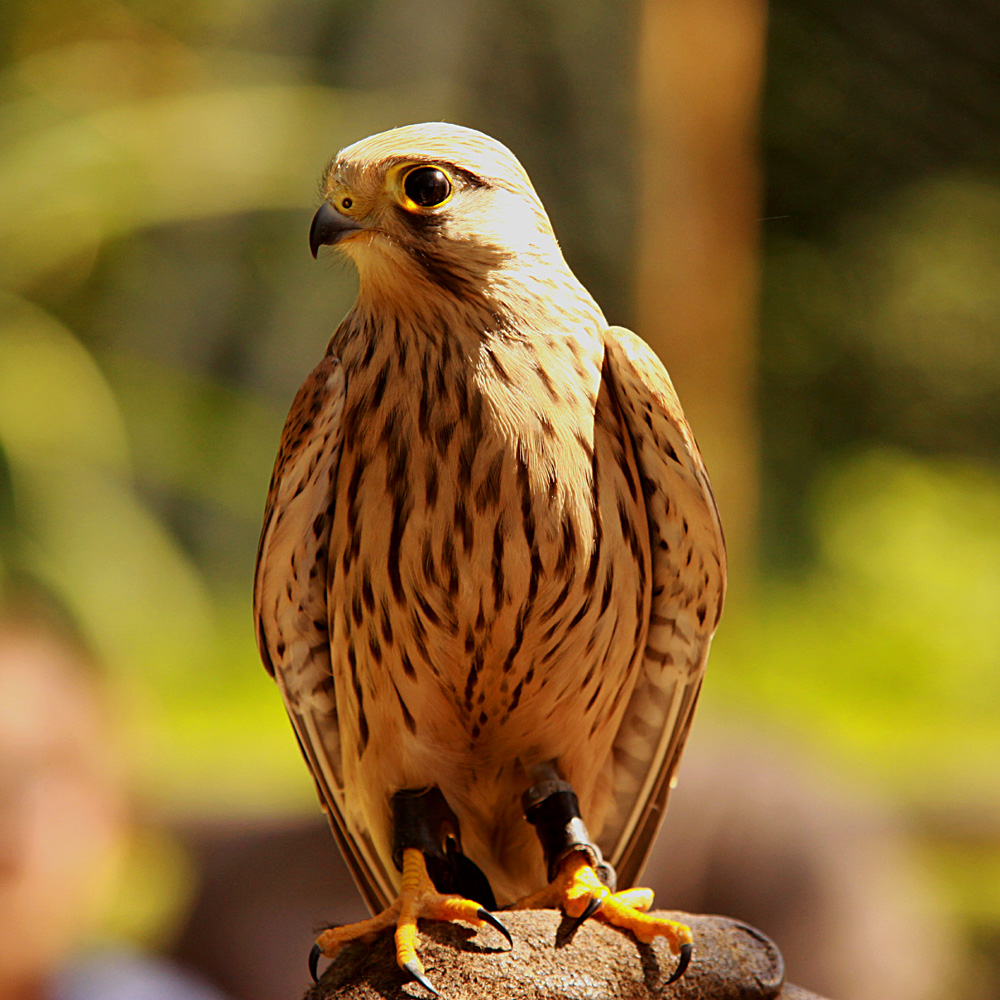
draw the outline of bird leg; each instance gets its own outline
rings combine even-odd
[[[386,909],[368,920],[325,930],[319,935],[310,955],[310,971],[316,980],[319,956],[334,958],[345,943],[355,940],[372,941],[378,932],[395,925],[396,963],[433,994],[437,993],[425,974],[423,965],[417,954],[417,919],[460,920],[478,927],[487,922],[512,942],[509,932],[488,910],[496,905],[489,883],[476,865],[461,852],[458,821],[438,788],[427,789],[405,789],[393,795],[393,861],[402,874],[399,896]],[[466,897],[473,894],[479,902]]]
[[[667,982],[673,982],[680,978],[690,962],[693,949],[692,933],[685,924],[646,914],[654,901],[651,889],[637,888],[616,891],[616,874],[591,839],[581,816],[576,795],[570,783],[551,777],[529,788],[522,799],[527,820],[534,825],[542,845],[548,869],[549,886],[517,902],[513,908],[520,909],[556,907],[580,921],[595,915],[616,926],[630,930],[640,942],[650,943],[657,937],[665,937],[672,952],[680,956],[677,968]]]

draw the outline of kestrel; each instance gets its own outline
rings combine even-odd
[[[690,725],[725,588],[726,566],[722,531],[706,470],[667,373],[648,345],[626,329],[611,326],[565,262],[545,211],[520,162],[498,141],[465,127],[434,123],[398,127],[342,149],[327,169],[309,246],[333,245],[353,260],[359,274],[359,296],[291,405],[271,480],[255,578],[255,616],[261,657],[277,683],[339,846],[375,918],[321,933],[312,954],[333,957],[343,943],[395,924],[398,964],[431,990],[416,951],[417,917],[499,924],[489,911],[500,906],[561,906],[569,916],[598,915],[648,941],[665,935],[683,970],[692,952],[688,928],[647,914],[653,893],[632,886],[658,828]]]

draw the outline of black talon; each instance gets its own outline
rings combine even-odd
[[[440,995],[423,972],[419,968],[416,960],[412,960],[403,964],[402,968],[414,979],[433,995],[438,996]]]
[[[682,945],[680,951],[680,955],[677,967],[666,983],[666,985],[672,984],[682,977],[687,969],[692,957],[693,951],[693,944],[689,942]]]
[[[511,934],[508,930],[494,915],[484,908],[480,908],[477,912],[477,917],[487,923],[501,933],[506,939],[511,949],[513,948],[513,942]]]
[[[309,971],[313,981],[319,983],[318,968],[319,960],[323,953],[318,944],[314,944],[309,954],[308,963]]]
[[[601,908],[601,900],[592,896],[585,909],[578,917],[574,918],[569,926],[568,931],[569,935],[575,934],[579,928],[587,919],[595,914]]]

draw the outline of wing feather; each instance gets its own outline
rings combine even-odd
[[[666,370],[649,346],[627,329],[611,327],[606,337],[607,362],[615,393],[630,432],[645,495],[652,561],[652,600],[649,627],[641,671],[614,743],[612,773],[613,801],[601,839],[601,848],[616,867],[621,887],[634,884],[649,852],[673,785],[699,693],[711,639],[721,613],[726,581],[725,544],[716,504],[702,459]]]
[[[346,390],[345,375],[338,359],[328,354],[312,372],[295,397],[284,428],[268,494],[257,560],[254,588],[254,610],[260,654],[265,665],[278,684],[301,749],[312,775],[335,838],[364,897],[372,911],[385,907],[394,894],[393,883],[367,833],[352,821],[344,800],[340,731],[329,641],[327,598],[327,567],[338,470],[343,440],[342,414]]]

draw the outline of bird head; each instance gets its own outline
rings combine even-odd
[[[343,149],[328,167],[322,183],[323,202],[313,219],[309,244],[315,257],[321,245],[334,245],[353,259],[364,285],[397,286],[411,277],[459,294],[482,290],[506,274],[528,274],[536,267],[567,269],[546,213],[523,167],[504,145],[475,130],[443,123],[427,123],[400,127],[365,138]]]

